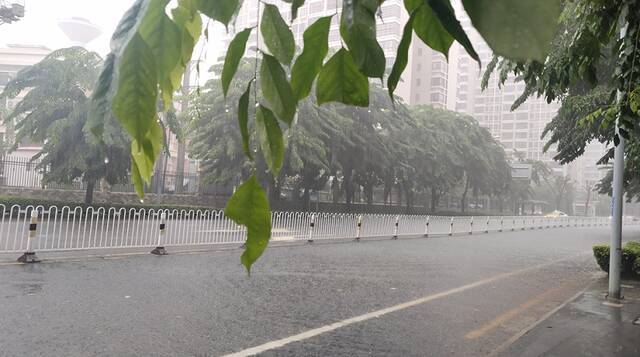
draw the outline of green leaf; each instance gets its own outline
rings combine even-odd
[[[426,4],[424,0],[405,0],[405,7],[414,19],[413,22],[413,28],[417,36],[426,44],[433,49],[442,53],[447,57],[450,47],[453,43],[454,39],[444,27],[438,18],[432,10],[431,7]]]
[[[173,18],[181,33],[181,58],[178,66],[174,68],[171,74],[171,81],[175,88],[181,87],[181,80],[187,65],[191,59],[194,47],[200,37],[202,30],[202,20],[200,15],[196,10],[194,0],[181,0],[178,2],[179,6],[172,10]]]
[[[365,106],[369,106],[369,83],[367,78],[358,69],[349,51],[342,48],[330,58],[320,71],[316,87],[316,92],[318,104],[321,104],[334,101],[343,103],[348,105]]]
[[[247,41],[253,28],[247,28],[237,34],[230,43],[228,47],[222,72],[221,79],[224,95],[226,98],[230,84],[238,68],[238,66],[245,52]]]
[[[239,10],[241,4],[239,0],[195,0],[195,2],[197,9],[210,18],[214,20],[218,21],[227,26],[231,20]]]
[[[480,62],[480,58],[474,49],[472,44],[460,23],[455,16],[454,10],[451,5],[449,0],[424,0],[429,7],[431,8],[441,24],[454,39],[462,45],[470,56],[477,61]]]
[[[139,174],[145,182],[149,183],[152,176],[156,158],[162,149],[164,136],[162,128],[157,120],[151,125],[150,129],[142,139],[134,139],[131,144],[131,150],[132,158],[138,168]]]
[[[271,216],[268,199],[263,189],[254,174],[249,179],[239,186],[227,203],[224,211],[226,216],[233,220],[236,224],[247,226],[247,239],[245,245],[245,250],[241,257],[241,261],[250,275],[250,270],[253,263],[261,256],[268,244],[271,234]]]
[[[543,62],[549,50],[552,41],[555,35],[561,10],[560,0],[463,0],[464,7],[474,26],[496,54],[515,60],[525,60],[532,59]]]
[[[134,185],[135,190],[138,196],[138,197],[143,198],[144,196],[144,183],[141,176],[140,172],[133,157],[132,156],[131,163],[131,176],[132,182]]]
[[[291,12],[291,21],[293,22],[297,17],[299,8],[303,6],[305,2],[305,0],[294,0],[292,1]]]
[[[246,156],[251,160],[253,159],[249,145],[249,141],[248,120],[248,108],[250,96],[250,92],[251,86],[253,79],[249,81],[249,82],[245,91],[241,96],[238,102],[238,122],[242,138],[243,150]]]
[[[376,13],[379,4],[377,0],[352,0],[348,1],[344,1],[341,18],[340,31],[341,35],[348,47],[357,66],[365,76],[375,78],[382,78],[386,68],[386,61],[384,52],[377,41],[376,36]]]
[[[110,106],[112,97],[115,91],[115,85],[113,79],[115,75],[115,55],[111,53],[106,57],[103,67],[91,97],[91,104],[88,121],[89,125],[89,131],[96,137],[101,137],[104,127],[104,123],[107,117],[111,113]]]
[[[282,64],[289,65],[291,62],[295,52],[295,47],[294,36],[286,23],[282,18],[278,9],[275,5],[265,4],[261,21],[260,28],[263,38],[265,44],[273,56],[279,60]]]
[[[163,108],[170,108],[173,94],[177,88],[171,80],[171,74],[175,67],[178,66],[181,59],[181,51],[176,51],[176,47],[181,48],[182,35],[177,25],[166,15],[165,10],[168,0],[151,0],[151,3],[140,25],[139,32],[141,37],[147,44],[155,57],[157,76],[157,80],[160,86],[163,102]]]
[[[332,16],[327,16],[319,19],[306,29],[303,35],[304,46],[303,50],[294,63],[291,74],[291,85],[293,92],[296,96],[298,101],[308,96],[310,92],[315,78],[322,67],[323,61],[328,51],[328,38]]]
[[[111,114],[111,107],[113,98],[117,90],[119,73],[119,60],[126,45],[133,36],[137,33],[138,27],[151,0],[137,0],[125,13],[118,24],[112,36],[110,44],[111,48],[111,53],[107,56],[91,99],[91,109],[90,114],[93,125],[91,131],[96,135],[100,134],[102,128],[100,124],[105,121],[107,116]]]
[[[112,106],[113,112],[121,124],[133,138],[142,141],[156,121],[156,102],[157,96],[156,67],[154,56],[144,40],[137,33],[130,41],[125,50],[120,61],[119,78],[117,93],[113,99]]]
[[[268,166],[274,177],[277,177],[282,166],[284,159],[285,146],[284,145],[283,134],[273,113],[267,108],[261,105],[257,108],[256,117],[256,129],[263,155]]]
[[[407,65],[408,61],[408,52],[411,42],[413,25],[417,11],[414,11],[405,25],[402,37],[397,50],[397,56],[387,81],[388,92],[393,103],[394,99],[394,92],[400,79],[400,77]]]
[[[277,117],[288,125],[291,125],[296,111],[297,102],[290,85],[287,80],[284,70],[278,61],[274,57],[267,54],[263,54],[263,59],[261,64],[260,77],[261,89],[264,97],[267,101],[271,110],[275,113]]]

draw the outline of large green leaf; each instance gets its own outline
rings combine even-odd
[[[171,75],[174,69],[178,66],[181,59],[181,52],[176,50],[176,48],[181,48],[182,35],[178,26],[165,14],[165,8],[169,0],[150,0],[152,1],[140,25],[139,32],[142,38],[147,44],[155,57],[157,76],[157,80],[160,86],[163,102],[163,108],[169,108],[171,104],[173,93],[177,88],[171,80]]]
[[[453,7],[451,5],[449,0],[424,0],[427,5],[433,10],[433,12],[440,22],[440,23],[455,40],[461,44],[472,58],[479,62],[480,60],[478,55],[474,49],[472,44],[457,18],[456,18]]]
[[[227,203],[224,211],[226,216],[230,218],[236,223],[247,227],[247,239],[245,245],[245,250],[241,257],[241,262],[245,267],[249,275],[252,264],[261,256],[268,244],[271,234],[271,215],[268,200],[264,191],[254,174],[249,179],[239,186]]]
[[[175,67],[171,74],[171,80],[174,87],[177,88],[181,85],[182,76],[192,56],[193,50],[201,34],[202,28],[202,20],[200,15],[195,8],[195,0],[180,0],[177,7],[172,10],[173,18],[181,33],[181,58],[178,66]]]
[[[551,43],[556,31],[561,10],[561,0],[463,0],[464,7],[475,27],[496,54],[512,59],[521,60],[533,59],[543,62],[548,52]]]
[[[125,13],[116,27],[110,42],[111,52],[107,57],[105,61],[94,91],[92,95],[91,109],[90,113],[92,125],[91,132],[99,136],[103,126],[98,123],[104,122],[111,113],[112,100],[117,90],[119,73],[119,66],[120,58],[126,45],[132,37],[136,34],[141,21],[145,12],[149,6],[150,0],[137,0]]]
[[[417,36],[426,44],[433,49],[442,53],[448,57],[449,49],[454,40],[452,36],[444,27],[431,8],[426,4],[424,0],[404,0],[405,7],[414,19],[413,22],[413,28]]]
[[[153,54],[143,39],[136,33],[129,42],[120,60],[119,79],[117,93],[113,99],[112,106],[113,112],[121,124],[133,138],[142,141],[156,121],[156,105],[157,95],[156,66]]]
[[[379,4],[378,0],[352,0],[343,2],[343,6],[340,27],[340,32],[351,53],[356,64],[363,74],[369,77],[376,78],[382,78],[386,68],[386,61],[384,52],[377,41],[376,34],[376,13]]]
[[[214,20],[218,21],[227,26],[239,10],[241,3],[239,0],[195,0],[196,7],[205,15]]]
[[[139,139],[134,139],[131,144],[132,161],[135,163],[141,177],[145,182],[149,183],[154,169],[155,160],[163,146],[164,138],[162,127],[157,121],[154,121],[149,130],[143,138]]]
[[[275,5],[265,4],[261,21],[260,28],[263,38],[265,44],[273,56],[279,60],[282,64],[289,65],[291,62],[295,52],[295,47],[294,36],[286,23],[283,19],[278,9]]]
[[[133,157],[131,160],[131,178],[133,185],[134,183],[134,188],[139,197],[144,197],[144,182],[142,178],[138,167]]]
[[[224,96],[226,97],[231,82],[238,68],[238,66],[245,52],[247,41],[253,28],[247,28],[237,34],[229,44],[225,58],[221,78]]]
[[[257,108],[256,117],[256,131],[263,154],[268,167],[274,176],[278,176],[280,170],[283,164],[285,148],[284,144],[283,135],[276,118],[273,113],[267,108],[261,105]]]
[[[250,140],[248,128],[248,111],[250,95],[251,86],[253,79],[249,81],[249,82],[245,91],[240,98],[238,102],[238,122],[241,134],[243,150],[245,154],[249,159],[253,159],[251,151],[249,145],[249,140]]]
[[[369,83],[367,78],[358,69],[351,55],[350,51],[342,48],[330,58],[320,71],[316,87],[316,92],[318,104],[321,104],[334,101],[343,103],[348,105],[365,106],[369,106]]]
[[[267,54],[263,54],[260,73],[260,81],[262,93],[268,103],[270,108],[280,120],[284,121],[287,125],[291,125],[296,111],[297,102],[290,85],[287,80],[285,71],[280,64],[274,57]]]
[[[328,51],[328,38],[332,16],[327,16],[319,19],[306,29],[303,35],[304,46],[303,50],[294,63],[291,74],[291,87],[298,101],[308,96],[311,90],[313,82],[321,68],[325,57]]]
[[[402,37],[397,50],[397,56],[387,81],[388,92],[393,103],[394,99],[394,92],[400,79],[401,75],[405,69],[408,62],[408,51],[411,43],[413,24],[415,20],[417,11],[414,11],[405,25]]]

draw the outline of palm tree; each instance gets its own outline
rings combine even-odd
[[[43,173],[43,182],[69,183],[80,178],[86,183],[85,203],[91,203],[93,199],[93,191],[98,181],[103,178],[110,184],[126,181],[130,162],[129,149],[130,145],[128,137],[113,117],[98,125],[89,121],[90,102],[89,98],[103,62],[99,55],[79,47],[71,47],[54,51],[38,63],[20,71],[14,79],[9,82],[0,96],[4,98],[14,98],[24,91],[29,91],[3,121],[7,124],[14,124],[15,138],[13,145],[13,150],[25,139],[43,143],[42,149],[32,160],[40,159],[38,167]]]

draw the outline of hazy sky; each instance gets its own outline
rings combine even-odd
[[[0,25],[0,46],[4,47],[8,44],[18,44],[41,45],[54,49],[71,46],[71,42],[57,25],[58,20],[74,17],[84,17],[101,28],[102,34],[87,45],[88,49],[95,51],[104,56],[109,50],[109,40],[114,29],[123,14],[132,4],[135,0],[25,0],[25,17],[16,23]],[[215,40],[215,33],[220,33],[221,28],[210,29],[210,43],[206,46],[208,63],[217,56],[217,52],[221,46],[219,42]],[[201,52],[198,50],[194,52],[194,58]]]

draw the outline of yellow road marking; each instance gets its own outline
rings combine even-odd
[[[517,307],[507,311],[484,325],[464,335],[466,339],[475,339],[481,337],[497,328],[506,322],[512,319],[532,307],[542,302],[550,295],[561,288],[552,288],[533,298],[526,301]]]

